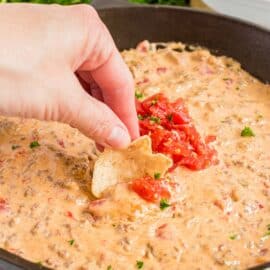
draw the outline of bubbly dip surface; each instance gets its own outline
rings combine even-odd
[[[36,263],[55,269],[93,270],[98,269],[110,270],[139,269],[164,270],[193,269],[199,270],[230,269],[235,270],[244,269],[270,260],[270,87],[260,82],[241,69],[238,63],[229,58],[213,56],[205,49],[186,46],[181,43],[155,44],[144,42],[135,49],[124,51],[122,54],[134,77],[136,85],[136,92],[145,98],[161,91],[171,100],[182,97],[199,132],[203,135],[216,135],[216,140],[212,143],[218,153],[219,164],[200,171],[193,171],[183,167],[179,167],[167,176],[175,183],[168,208],[162,209],[159,204],[146,202],[128,188],[127,184],[119,184],[109,189],[103,198],[95,200],[91,194],[91,178],[94,160],[98,154],[93,142],[74,129],[64,124],[0,117],[0,247]]]

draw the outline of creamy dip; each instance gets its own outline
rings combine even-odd
[[[201,171],[193,171],[179,166],[169,177],[177,183],[168,208],[161,210],[159,205],[146,202],[128,188],[126,184],[119,184],[109,190],[104,199],[94,200],[90,193],[93,164],[98,153],[93,142],[68,125],[13,118],[0,117],[0,247],[34,262],[56,269],[96,270],[147,269],[151,270],[164,269],[208,269],[244,269],[270,260],[270,166],[270,86],[262,83],[243,70],[238,63],[229,58],[212,56],[207,49],[187,47],[180,43],[154,44],[143,42],[138,48],[123,52],[123,56],[133,74],[136,84],[136,89],[146,97],[162,91],[172,100],[182,96],[188,108],[198,130],[203,135],[216,135],[216,140],[213,144],[218,153],[219,164]],[[247,126],[254,132],[255,137],[243,137],[240,132]]]

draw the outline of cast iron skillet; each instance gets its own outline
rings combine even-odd
[[[213,52],[219,55],[225,55],[233,57],[241,63],[244,69],[265,82],[270,82],[270,61],[268,58],[270,55],[270,31],[254,25],[239,20],[224,16],[205,12],[192,10],[187,8],[182,8],[143,6],[127,6],[123,0],[95,0],[94,4],[99,10],[99,14],[111,32],[117,45],[120,50],[133,47],[140,41],[146,39],[153,41],[181,41],[191,44],[196,44],[207,47]],[[44,269],[48,269],[26,261],[6,251],[0,250],[0,270],[14,270],[25,269],[29,270]],[[263,265],[248,269],[250,270],[263,270],[270,269],[270,263]],[[1,268],[1,264],[5,262],[5,266]]]

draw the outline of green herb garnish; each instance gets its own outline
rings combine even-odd
[[[137,269],[142,269],[144,264],[144,262],[142,261],[136,261],[136,265]]]
[[[167,200],[168,199],[161,199],[160,204],[160,209],[163,210],[169,207],[170,207],[170,205]]]
[[[108,267],[107,265],[107,270],[112,270],[113,269],[111,265],[109,265]]]
[[[143,98],[143,93],[136,91],[135,94],[136,99],[140,99]]]
[[[160,118],[159,117],[151,116],[150,117],[150,121],[152,121],[159,124],[160,122]]]
[[[156,98],[151,101],[151,105],[153,105],[157,104],[157,98]]]
[[[29,147],[32,149],[40,146],[39,142],[38,141],[34,141],[30,143]]]
[[[232,240],[236,240],[238,236],[237,234],[233,234],[228,237]]]
[[[263,237],[267,237],[270,236],[270,224],[269,224],[265,227],[267,227],[267,231],[263,236]]]
[[[139,120],[143,120],[144,118],[142,115],[138,114],[138,116],[137,116]]]
[[[20,145],[12,145],[11,149],[12,147],[12,150],[17,150],[15,149],[20,148]]]
[[[244,137],[254,137],[255,135],[255,134],[252,130],[251,128],[246,126],[241,132],[241,136]]]
[[[76,240],[72,239],[68,241],[71,246],[76,242],[74,241]]]
[[[156,179],[160,179],[161,175],[162,174],[158,172],[154,174],[154,178]]]

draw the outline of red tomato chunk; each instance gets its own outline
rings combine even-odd
[[[217,152],[208,144],[215,140],[215,135],[207,136],[204,140],[196,129],[182,99],[180,98],[173,102],[170,102],[164,94],[160,93],[148,98],[141,102],[137,100],[136,105],[140,127],[140,135],[149,135],[152,140],[152,147],[153,151],[165,154],[173,159],[174,163],[172,170],[178,166],[184,166],[192,170],[201,170],[218,163],[217,156]]]
[[[166,199],[170,198],[170,193],[163,180],[161,179],[156,180],[149,176],[145,176],[145,177],[138,179],[133,180],[130,185],[130,188],[135,192],[142,198],[147,201],[151,202],[155,202],[161,199],[162,198]]]
[[[3,211],[8,209],[8,205],[6,200],[0,197],[0,211]]]

